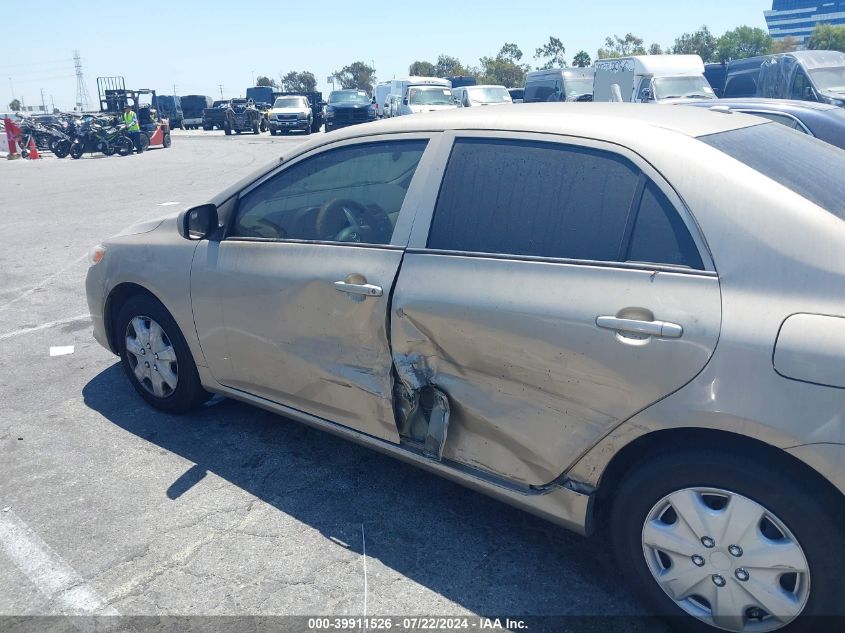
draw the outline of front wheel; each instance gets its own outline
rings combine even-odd
[[[138,153],[142,153],[146,151],[149,147],[150,143],[150,138],[145,132],[141,132],[139,137],[140,145],[139,150],[138,148]]]
[[[163,137],[163,147],[166,148],[170,148],[172,144],[171,136],[169,133],[165,133]]]
[[[813,484],[804,485],[780,469],[746,456],[706,450],[654,457],[637,465],[615,492],[610,524],[616,557],[632,584],[661,616],[691,616],[690,624],[703,631],[761,632],[801,630],[810,618],[821,616],[842,617],[841,574],[845,564],[842,526]]]
[[[211,395],[202,388],[193,358],[186,342],[174,319],[161,303],[149,295],[136,295],[127,301],[119,312],[116,322],[115,336],[124,371],[135,389],[149,404],[160,410],[171,413],[181,413],[189,411],[206,401]]]
[[[76,141],[72,144],[70,149],[69,154],[72,159],[80,159],[84,152],[84,143]]]
[[[125,136],[121,136],[116,140],[115,145],[115,150],[119,156],[127,156],[131,154],[134,148],[133,142],[131,138]]]

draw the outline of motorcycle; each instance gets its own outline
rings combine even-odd
[[[121,123],[115,124],[111,121],[102,119],[92,119],[81,124],[78,133],[71,146],[69,153],[72,159],[80,159],[85,152],[100,152],[107,156],[111,156],[116,153],[121,156],[126,156],[132,153],[134,145],[126,130],[126,125]]]

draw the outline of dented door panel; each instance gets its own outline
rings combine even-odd
[[[684,385],[704,367],[716,346],[720,324],[720,297],[718,279],[712,276],[538,261],[520,261],[416,251],[406,253],[394,293],[391,324],[392,353],[401,382],[433,386],[449,398],[448,434],[442,454],[444,459],[457,461],[530,486],[552,482],[581,454],[617,424]],[[633,307],[651,310],[654,319],[683,325],[683,335],[675,340],[621,335],[596,326],[597,316],[614,315]]]
[[[210,338],[224,340],[228,358],[209,358],[209,364],[218,382],[394,442],[398,442],[392,403],[392,366],[386,326],[390,292],[403,255],[402,249],[318,244],[241,241],[234,240],[221,242],[206,269],[214,272],[213,283],[222,314],[220,323],[211,331]],[[367,283],[384,289],[382,296],[364,296],[339,290],[334,282],[343,281],[352,273],[364,276]]]

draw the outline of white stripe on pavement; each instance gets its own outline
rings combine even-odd
[[[25,523],[10,509],[0,513],[0,549],[50,602],[57,601],[63,606],[62,615],[101,615],[116,616],[120,614],[113,608],[108,606],[89,584]]]
[[[41,325],[0,334],[0,340],[3,340],[47,329],[58,326],[90,320],[90,314],[85,314],[50,322]]]

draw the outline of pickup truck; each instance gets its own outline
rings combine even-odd
[[[216,128],[222,130],[226,119],[226,114],[229,100],[215,100],[210,108],[204,108],[202,116],[202,126],[204,130],[209,131]]]
[[[304,96],[308,99],[312,112],[312,117],[311,132],[316,133],[320,131],[324,122],[323,109],[326,105],[323,99],[323,94],[320,92],[274,92],[274,97]]]

